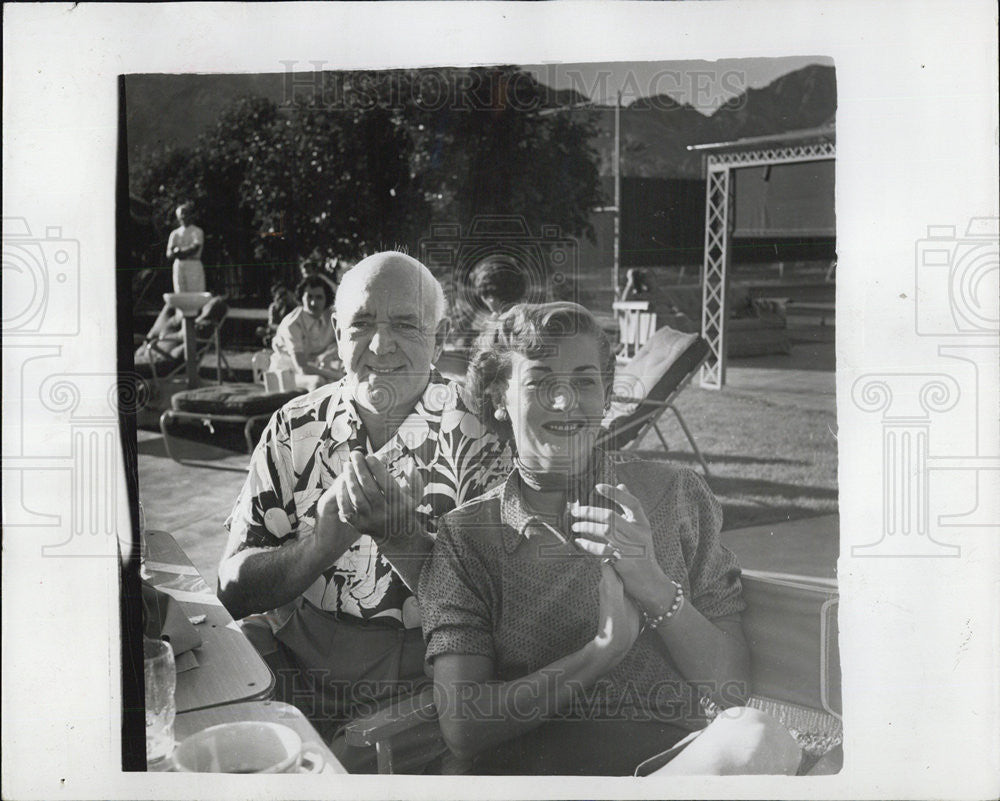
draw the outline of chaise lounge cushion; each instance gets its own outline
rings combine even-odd
[[[174,411],[202,414],[245,416],[269,415],[276,411],[289,400],[305,392],[300,389],[278,393],[267,393],[263,386],[255,384],[223,384],[178,392],[171,397],[171,406]]]

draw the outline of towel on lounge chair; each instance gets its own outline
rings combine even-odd
[[[630,361],[618,367],[613,385],[612,405],[601,423],[608,433],[602,438],[602,447],[612,450],[621,449],[653,427],[704,359],[708,351],[707,343],[698,334],[681,332],[668,327],[662,327],[653,333]]]

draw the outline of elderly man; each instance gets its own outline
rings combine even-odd
[[[276,670],[279,696],[294,702],[327,733],[353,713],[422,680],[424,650],[414,589],[439,515],[487,490],[510,470],[510,456],[463,405],[456,384],[444,381],[432,367],[448,329],[442,288],[424,265],[403,253],[385,252],[368,257],[347,273],[337,292],[334,311],[337,342],[346,373],[345,378],[286,404],[270,422],[254,454],[247,479],[227,524],[231,534],[219,570],[219,596],[233,615],[244,619],[244,629]]]

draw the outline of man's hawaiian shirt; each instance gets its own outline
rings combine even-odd
[[[349,460],[351,446],[365,439],[361,420],[342,380],[289,402],[273,416],[252,457],[249,474],[226,525],[230,533],[226,554],[230,555],[247,548],[279,548],[286,540],[311,533],[316,523],[317,502]],[[374,453],[385,465],[392,476],[416,487],[423,483],[423,498],[417,509],[426,530],[433,535],[438,517],[484,492],[511,472],[510,454],[462,403],[458,384],[446,381],[434,370],[421,398],[390,440]],[[386,560],[371,537],[363,535],[302,595],[317,607],[365,619],[394,618],[407,627],[419,625],[419,610],[408,588]],[[281,625],[295,607],[293,603],[267,617],[274,627]]]

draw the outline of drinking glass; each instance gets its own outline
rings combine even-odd
[[[176,679],[175,659],[169,642],[144,637],[145,718],[146,722],[146,743],[147,765],[155,765],[172,754],[174,746],[173,726],[176,713],[175,695]]]
[[[152,574],[148,569],[146,565],[147,555],[148,550],[145,536],[146,526],[144,511],[141,501],[138,504],[138,517],[139,561],[139,574],[141,579],[147,581],[152,578]]]

